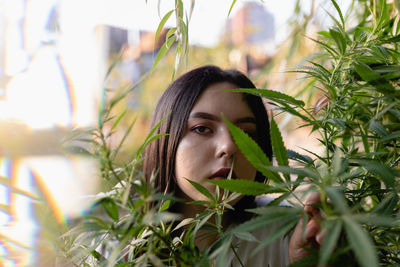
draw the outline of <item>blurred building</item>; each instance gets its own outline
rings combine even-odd
[[[233,48],[230,58],[232,62],[236,64],[240,70],[246,73],[250,73],[263,67],[268,61],[269,56],[273,54],[274,50],[275,26],[274,18],[272,14],[266,10],[263,4],[256,2],[247,2],[232,18],[227,21],[226,28],[226,35],[227,41]]]
[[[121,52],[123,53],[123,58],[127,57],[140,63],[141,72],[146,72],[150,69],[159,50],[162,46],[165,40],[166,34],[168,30],[167,28],[162,29],[156,41],[155,38],[155,32],[151,31],[135,30],[104,25],[104,33],[106,37],[104,38],[105,46],[108,47],[108,52],[105,56],[109,59]]]
[[[150,71],[152,67],[157,55],[165,40],[168,29],[166,28],[162,29],[156,41],[155,38],[156,32],[148,31],[103,25],[103,44],[106,48],[106,52],[103,56],[103,62],[109,62],[115,59],[117,55],[121,56],[120,61],[116,66],[108,81],[107,85],[109,88],[116,89],[126,86],[134,86],[132,93],[129,94],[127,98],[129,108],[134,109],[139,107],[142,91],[140,79],[143,75]]]

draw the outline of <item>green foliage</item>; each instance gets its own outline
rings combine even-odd
[[[348,244],[355,254],[358,262],[361,266],[378,266],[378,262],[382,264],[399,264],[399,240],[395,241],[386,247],[384,236],[394,241],[399,229],[398,215],[400,204],[398,200],[399,184],[399,162],[400,158],[399,143],[396,130],[399,125],[400,98],[399,91],[399,56],[397,39],[399,35],[398,20],[398,10],[390,8],[386,1],[377,1],[371,5],[372,14],[367,13],[356,27],[346,30],[343,16],[336,2],[332,0],[340,18],[330,30],[321,32],[318,42],[324,50],[319,58],[319,62],[310,62],[311,66],[302,66],[295,70],[306,74],[324,93],[327,99],[322,107],[316,107],[311,117],[311,110],[305,115],[310,117],[304,121],[321,134],[320,142],[325,148],[325,155],[319,155],[320,163],[313,170],[317,175],[311,181],[333,205],[333,208],[328,205],[323,208],[328,228],[336,234],[328,235],[329,241],[320,252],[320,264],[324,264],[333,247],[334,240],[339,240],[337,234],[343,228]],[[359,219],[370,215],[376,209],[381,210],[384,209],[390,226]],[[339,224],[341,228],[333,229],[330,220]]]
[[[290,113],[300,118],[315,131],[320,133],[320,141],[325,149],[325,155],[318,155],[318,161],[296,160],[302,167],[288,167],[286,152],[274,119],[271,120],[271,139],[278,167],[267,166],[276,175],[266,177],[275,182],[277,173],[283,174],[288,182],[288,174],[298,176],[297,180],[300,184],[311,185],[320,191],[324,201],[321,208],[324,218],[322,226],[327,229],[326,243],[318,253],[313,254],[318,260],[307,259],[313,263],[319,262],[319,267],[331,262],[354,262],[353,252],[358,265],[364,266],[377,266],[381,264],[399,264],[399,248],[398,231],[400,222],[398,217],[400,205],[398,193],[400,188],[399,179],[400,146],[397,129],[400,125],[400,88],[398,40],[399,36],[398,23],[399,19],[398,10],[389,11],[389,5],[384,1],[372,4],[373,13],[369,19],[368,13],[356,28],[345,30],[345,20],[337,3],[332,1],[340,18],[330,30],[319,32],[320,37],[316,42],[325,50],[319,53],[318,62],[309,61],[310,65],[298,67],[290,72],[300,72],[306,74],[325,95],[321,105],[307,110],[289,97],[276,97],[268,91],[264,94],[259,90],[240,89],[240,91],[261,95],[274,102],[277,109]],[[225,181],[219,186],[233,191],[249,194],[266,191],[264,183],[254,187],[253,192],[238,187],[234,181]],[[236,142],[246,156],[251,153],[255,156],[256,148],[249,149],[238,142],[244,136],[230,128]],[[297,193],[287,186],[288,192],[294,197]],[[375,210],[382,221],[376,219]],[[351,251],[337,249],[349,247]],[[337,252],[331,255],[336,247]],[[301,109],[294,112],[294,108]],[[257,158],[250,161],[257,162]]]

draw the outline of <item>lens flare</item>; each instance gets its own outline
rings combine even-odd
[[[62,62],[60,55],[57,55],[56,60],[56,62],[58,66],[60,75],[61,75],[63,87],[64,87],[65,91],[66,98],[68,102],[67,107],[68,105],[69,116],[71,120],[68,125],[72,125],[73,121],[72,122],[72,118],[74,118],[74,112],[76,108],[76,98],[74,89],[72,81],[65,68]]]
[[[40,156],[40,157],[28,157],[17,160],[2,159],[0,165],[3,186],[1,187],[2,193],[1,204],[9,206],[9,213],[2,219],[0,227],[0,238],[2,242],[0,246],[0,257],[12,266],[24,266],[35,263],[36,258],[39,239],[41,232],[51,230],[41,228],[45,224],[53,223],[61,227],[66,225],[68,219],[76,217],[90,207],[90,200],[86,196],[97,193],[96,178],[97,167],[95,162],[83,157]],[[51,233],[55,236],[60,233]],[[49,212],[44,211],[48,208]]]

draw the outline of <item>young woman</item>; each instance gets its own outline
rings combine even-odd
[[[227,89],[244,88],[255,88],[254,84],[242,73],[232,70],[223,70],[215,66],[204,66],[188,72],[172,83],[160,98],[153,115],[152,126],[156,125],[161,119],[166,118],[156,132],[169,134],[151,143],[147,148],[144,155],[144,171],[149,183],[151,175],[155,176],[153,186],[165,193],[173,193],[184,200],[205,200],[204,196],[195,189],[186,179],[189,179],[201,184],[212,192],[216,189],[212,184],[206,181],[210,179],[224,179],[228,176],[231,166],[233,166],[232,178],[252,180],[263,182],[266,178],[251,165],[235,144],[223,119],[222,114],[231,122],[245,131],[256,141],[271,160],[272,154],[269,133],[269,123],[267,113],[260,97],[252,95],[227,91]],[[272,243],[254,257],[250,257],[251,252],[257,247],[258,243],[239,240],[237,252],[244,266],[285,266],[307,255],[305,247],[315,246],[321,243],[323,236],[317,222],[320,216],[310,205],[320,201],[317,194],[308,199],[310,206],[306,207],[307,211],[314,212],[315,219],[310,220],[306,227],[304,239],[301,219],[290,239],[284,239],[278,240]],[[244,210],[259,205],[254,197],[244,196],[233,203],[235,210],[224,217],[225,227],[248,220],[251,216]],[[174,207],[174,211],[180,212],[185,217],[193,217],[202,210],[200,206],[180,204]],[[253,234],[262,240],[272,232],[274,228],[261,229]],[[212,244],[215,240],[211,237],[196,244],[202,247]],[[235,266],[236,262],[233,255],[230,259]]]

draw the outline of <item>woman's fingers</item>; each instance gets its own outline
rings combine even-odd
[[[305,230],[305,236],[306,240],[308,240],[317,236],[320,231],[320,226],[318,222],[316,220],[312,219],[307,223]]]
[[[323,229],[319,231],[315,238],[316,241],[321,247],[323,243],[326,235],[326,229]]]
[[[306,248],[312,248],[319,249],[323,241],[326,234],[326,230],[321,230],[321,226],[320,223],[323,219],[321,212],[318,206],[321,202],[321,197],[320,193],[316,192],[309,197],[305,203],[304,209],[307,214],[309,214],[310,218],[305,227],[305,232],[303,232],[303,218],[301,218],[292,236],[289,247],[289,252],[291,263],[307,256],[308,254]]]
[[[289,258],[291,263],[292,263],[301,259],[307,256],[308,254],[306,250],[304,249],[306,242],[306,241],[303,236],[302,232],[303,226],[303,218],[301,218],[294,230],[293,234],[291,237],[289,244]]]
[[[312,193],[305,203],[305,205],[304,210],[311,215],[314,215],[319,212],[318,204],[322,203],[321,202],[321,195],[319,192],[315,192],[313,193]]]

